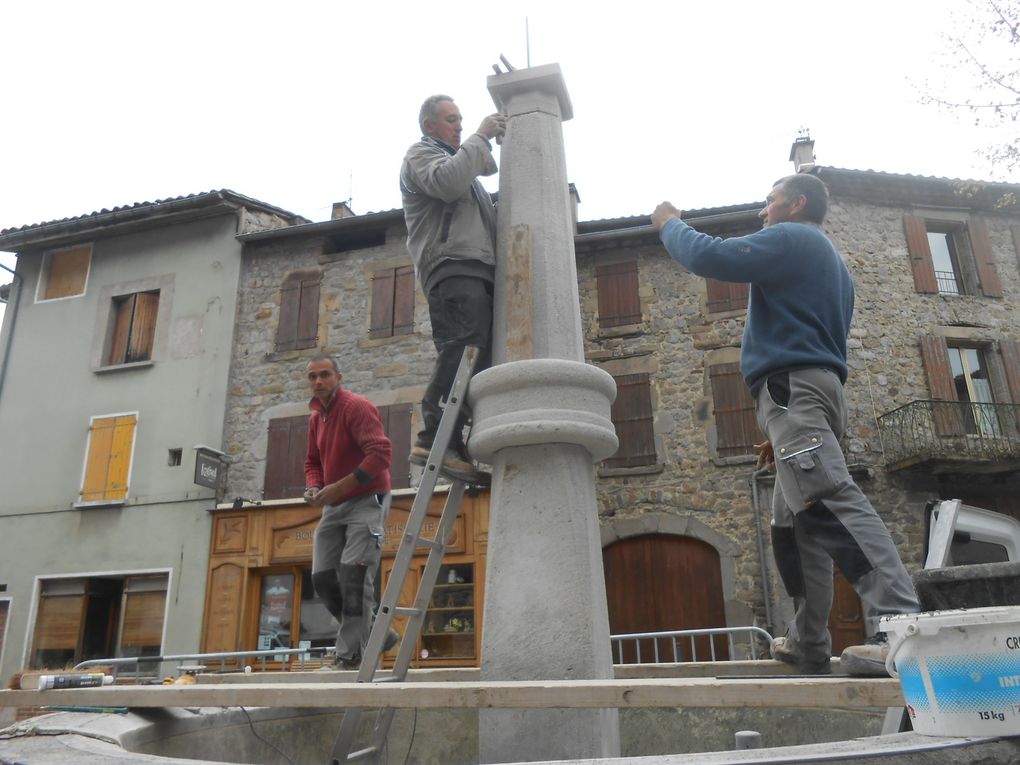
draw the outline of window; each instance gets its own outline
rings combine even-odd
[[[151,360],[159,303],[159,290],[140,292],[114,297],[112,304],[113,322],[106,361],[108,366]]]
[[[84,294],[90,266],[92,248],[90,243],[60,250],[56,250],[45,253],[37,296],[38,301],[77,296]]]
[[[375,339],[411,334],[414,327],[414,301],[415,279],[413,266],[402,266],[376,271],[372,277],[372,294],[370,338]]]
[[[304,464],[307,454],[309,415],[270,419],[263,495],[265,499],[280,499],[301,497],[305,488]],[[385,432],[393,444],[390,472],[393,488],[407,488],[410,484],[408,456],[410,451],[412,404],[396,404],[378,408]]]
[[[707,313],[716,313],[740,310],[746,310],[748,301],[749,289],[749,283],[724,282],[706,277],[707,302],[706,307]]]
[[[89,659],[120,657],[159,656],[161,652],[168,574],[127,575],[44,580],[41,585],[29,666],[35,669],[61,669]]]
[[[127,494],[137,418],[136,413],[93,418],[90,425],[85,470],[79,502],[84,503],[123,502]]]
[[[273,419],[269,421],[269,428],[263,496],[267,499],[277,499],[301,497],[305,488],[304,464],[307,453],[309,414]]]
[[[999,429],[994,406],[983,406],[995,403],[993,395],[984,353],[981,349],[949,346],[948,351],[949,361],[958,400],[972,405],[968,407],[963,407],[964,428],[967,433],[980,433],[984,435],[999,435]]]
[[[743,456],[753,454],[752,445],[767,440],[758,427],[755,416],[755,404],[750,392],[740,372],[739,363],[723,363],[707,367],[714,406],[714,413],[717,436],[717,453],[719,457]]]
[[[964,221],[935,221],[907,214],[903,219],[916,292],[922,293],[952,295],[983,295],[989,297],[1002,297],[1002,290],[985,222],[974,217]]]
[[[602,463],[609,468],[620,468],[653,465],[657,463],[653,424],[653,414],[649,378],[648,374],[635,374],[615,377],[617,388],[617,396],[612,406],[611,415],[620,444],[617,452]]]
[[[318,343],[318,326],[319,302],[321,275],[316,272],[298,272],[289,275],[281,286],[279,319],[275,349],[278,352],[316,347]]]
[[[636,324],[642,321],[638,276],[638,266],[635,260],[626,262],[600,265],[596,268],[599,320],[599,328],[606,328]]]

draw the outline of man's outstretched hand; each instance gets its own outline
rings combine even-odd
[[[673,218],[681,218],[681,212],[671,202],[665,201],[657,206],[652,214],[651,219],[652,224],[657,230],[661,230],[662,226],[669,220]]]

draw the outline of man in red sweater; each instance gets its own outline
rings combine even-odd
[[[304,497],[309,504],[323,507],[322,517],[315,532],[313,544],[312,581],[316,593],[338,623],[335,668],[358,669],[371,630],[375,606],[375,577],[379,565],[383,533],[382,501],[390,489],[391,444],[385,433],[376,407],[367,399],[341,388],[342,375],[334,357],[322,355],[314,358],[307,364],[307,377],[312,394],[307,453],[305,464],[306,486]],[[391,630],[384,644],[385,651],[399,641],[399,634]]]

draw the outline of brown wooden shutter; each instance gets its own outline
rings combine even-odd
[[[130,339],[124,361],[129,362],[145,361],[151,359],[152,351],[159,301],[159,291],[137,293],[135,296],[134,313],[131,323]]]
[[[107,361],[109,365],[122,364],[126,358],[135,304],[136,295],[130,295],[113,299],[114,320],[110,343],[110,349]]]
[[[1020,342],[1012,340],[1000,340],[999,345],[1008,389],[1013,403],[1020,406]]]
[[[390,470],[392,488],[408,488],[410,484],[410,475],[409,454],[411,446],[411,417],[413,408],[411,404],[396,404],[387,406],[379,406],[378,410],[384,427],[384,431],[392,444],[392,452]]]
[[[269,423],[263,496],[267,499],[277,499],[294,498],[302,496],[305,486],[304,463],[307,455],[309,415],[299,415],[292,417],[270,419]]]
[[[374,273],[372,278],[371,315],[371,320],[369,337],[373,339],[378,338],[389,337],[393,335],[394,304],[394,286],[396,278],[396,269],[386,269]]]
[[[1020,225],[1013,225],[1011,228],[1017,265],[1018,269],[1020,269]]]
[[[625,262],[601,265],[596,268],[599,320],[600,327],[613,327],[640,323],[642,319],[639,292],[638,265],[635,260]]]
[[[415,275],[413,266],[403,266],[395,269],[394,284],[392,334],[397,335],[412,334],[414,327]]]
[[[765,437],[758,428],[755,415],[755,402],[740,372],[739,363],[726,363],[709,366],[709,379],[712,392],[717,436],[717,452],[720,457],[747,455],[753,453],[753,444],[765,441]]]
[[[977,217],[969,221],[968,226],[974,259],[983,295],[990,297],[1002,297],[1002,287],[997,271],[994,253],[992,249],[985,222]]]
[[[924,219],[916,216],[904,215],[904,224],[908,249],[916,292],[938,294],[938,287],[932,259],[931,251],[927,235],[927,227]]]
[[[132,656],[157,654],[162,641],[162,633],[166,599],[166,590],[125,591],[121,621],[120,656]]]
[[[945,338],[938,336],[922,336],[919,340],[923,364],[927,375],[930,395],[933,401],[933,414],[937,435],[961,435],[965,432],[962,417],[962,412],[958,404],[958,398],[948,357],[948,346]],[[938,402],[949,402],[942,405]]]
[[[611,415],[620,444],[617,452],[603,463],[608,467],[629,467],[655,464],[657,460],[655,448],[649,378],[646,373],[616,377],[617,396],[612,406]]]
[[[276,351],[280,352],[294,349],[296,345],[298,318],[300,311],[301,286],[300,281],[287,279],[281,287],[279,319],[278,323],[276,345]]]
[[[740,283],[724,282],[706,277],[707,303],[706,308],[708,313],[720,312],[746,309],[748,300],[749,288],[748,283]]]
[[[318,342],[319,301],[320,297],[320,277],[301,279],[300,285],[294,344],[294,349],[314,348]]]
[[[48,586],[45,582],[39,600],[34,632],[31,664],[32,668],[47,668],[45,659],[39,655],[42,651],[56,652],[61,669],[67,660],[75,660],[80,649],[83,623],[85,618],[86,601],[84,580],[60,580],[56,592],[47,593]]]
[[[46,300],[61,297],[79,295],[84,292],[91,256],[91,246],[86,245],[49,254],[45,289],[42,297]]]

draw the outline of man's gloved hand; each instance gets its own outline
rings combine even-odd
[[[490,140],[494,138],[500,138],[505,134],[506,128],[506,117],[499,113],[494,113],[484,118],[476,132]]]
[[[309,504],[314,504],[313,500],[316,494],[320,491],[321,487],[315,486],[307,487],[303,495],[304,500]]]

